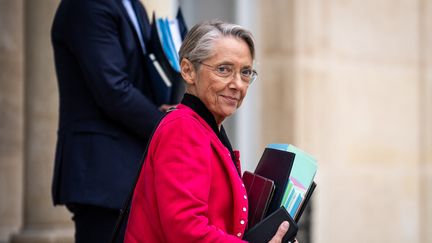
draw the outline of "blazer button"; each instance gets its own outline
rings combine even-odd
[[[243,209],[243,212],[246,212],[247,208],[246,210],[246,207],[243,207],[242,211]]]
[[[242,225],[246,222],[243,220],[241,220],[240,223]]]
[[[238,232],[240,233],[237,233],[237,237],[241,237],[242,233]]]
[[[247,199],[247,197],[248,196],[244,195],[244,199]]]

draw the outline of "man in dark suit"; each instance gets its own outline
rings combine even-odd
[[[151,83],[145,68],[145,40],[149,38],[147,14],[138,0],[62,0],[56,13],[52,28],[52,39],[60,98],[60,114],[52,192],[54,205],[65,205],[72,212],[76,230],[75,237],[77,242],[107,242],[112,232],[121,207],[131,188],[138,169],[141,157],[152,131],[163,113],[153,103]]]

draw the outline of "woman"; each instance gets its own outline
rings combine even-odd
[[[246,192],[240,176],[241,172],[238,151],[233,151],[222,125],[223,120],[233,114],[241,104],[249,86],[256,79],[257,74],[253,67],[253,61],[255,53],[253,38],[250,32],[237,25],[217,21],[215,22],[204,22],[193,27],[187,35],[179,52],[182,76],[186,83],[186,93],[181,103],[161,121],[148,147],[148,153],[135,190],[126,232],[125,242],[241,242],[247,224],[248,204]],[[283,222],[272,241],[280,242],[288,227],[288,222]]]

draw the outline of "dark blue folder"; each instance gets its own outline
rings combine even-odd
[[[178,21],[179,28],[182,39],[183,41],[188,31],[188,29],[185,21],[180,7],[179,6],[178,11],[176,17],[176,18]]]
[[[156,18],[153,12],[150,37],[149,44],[149,52],[153,53],[157,61],[158,61],[164,72],[172,84],[171,90],[170,101],[168,104],[176,104],[180,102],[182,98],[185,91],[185,85],[180,73],[173,69],[166,56],[163,50],[156,25]]]
[[[295,154],[290,152],[278,150],[276,149],[266,148],[254,172],[254,173],[274,181],[275,187],[273,198],[270,204],[266,215],[269,215],[277,210],[281,206],[281,202],[286,188],[288,184],[289,178],[294,161]]]

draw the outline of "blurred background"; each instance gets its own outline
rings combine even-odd
[[[256,64],[260,79],[250,87],[248,95],[239,112],[225,124],[235,147],[241,150],[243,170],[253,171],[267,143],[291,143],[317,158],[319,169],[315,180],[318,185],[307,214],[302,217],[300,238],[302,243],[411,242],[415,243],[432,242],[432,1],[427,0],[146,0],[142,1],[150,15],[154,11],[160,17],[173,17],[180,5],[189,28],[200,20],[216,18],[244,25],[252,31],[256,37],[258,53]],[[73,227],[70,214],[62,207],[53,208],[50,195],[58,114],[58,95],[50,37],[50,27],[59,0],[0,0],[0,242],[29,242],[33,243],[58,242],[73,242]]]

